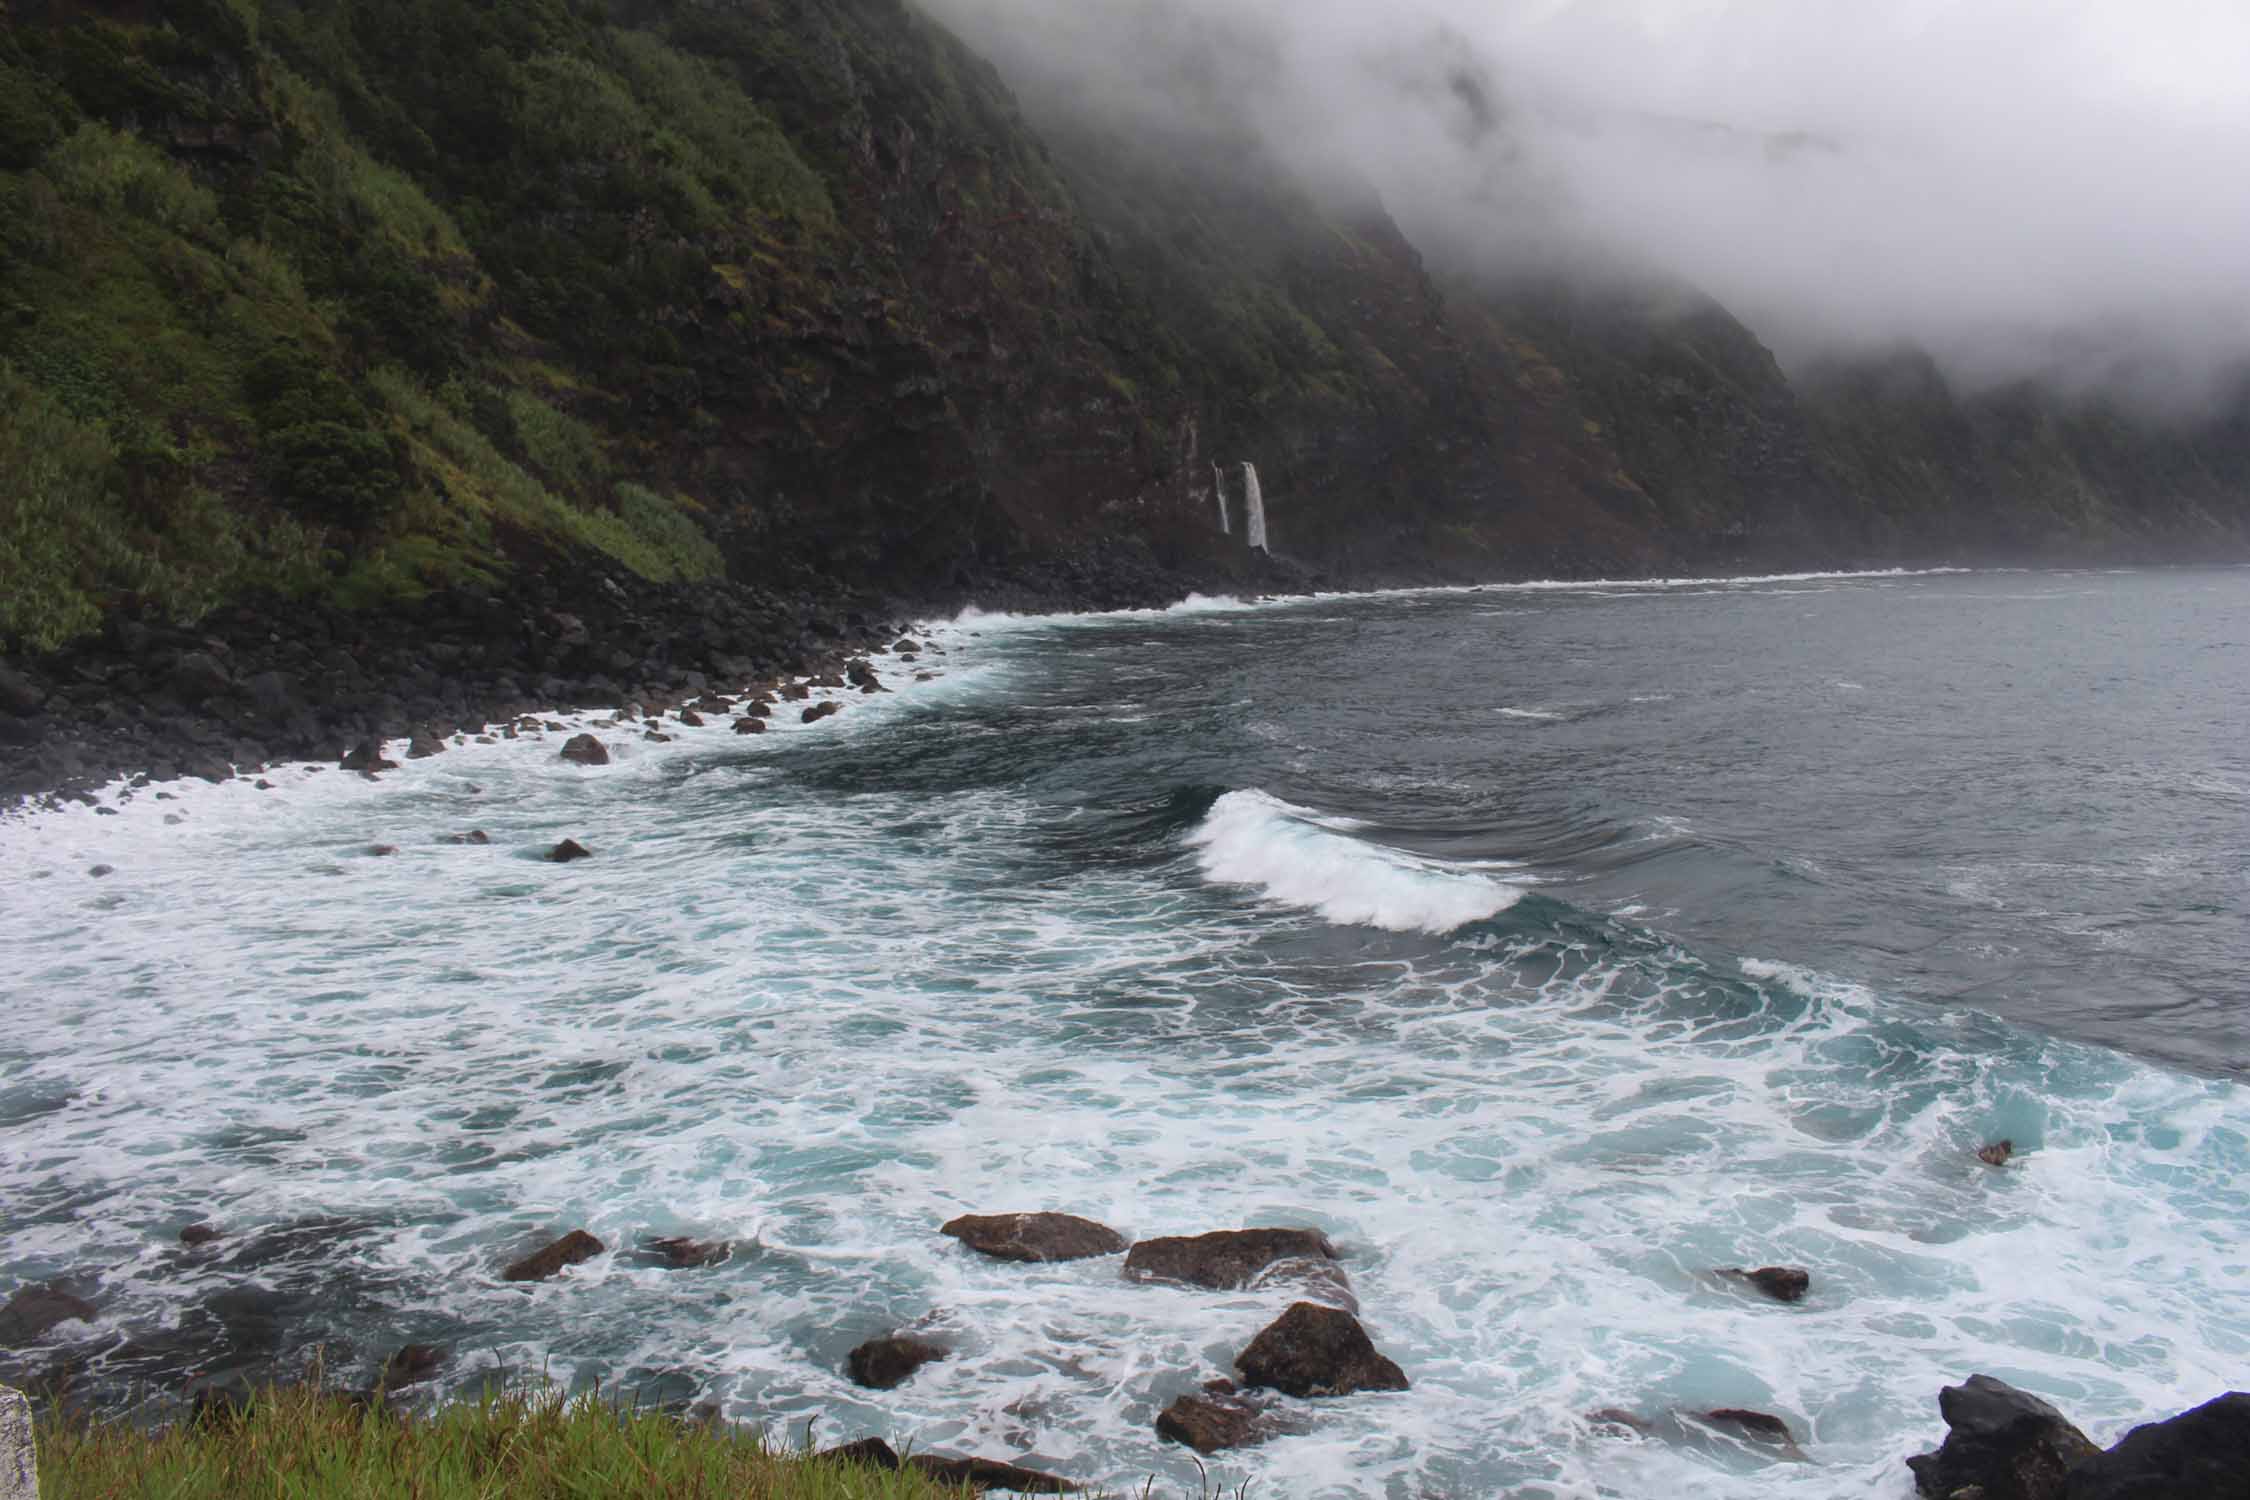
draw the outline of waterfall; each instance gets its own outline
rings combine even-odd
[[[1212,465],[1214,481],[1214,492],[1217,504],[1219,521],[1222,534],[1231,534],[1223,471],[1220,465],[1214,461]]]
[[[1246,540],[1249,547],[1262,551],[1268,551],[1267,529],[1261,489],[1255,465],[1245,461],[1242,466],[1245,497],[1246,527]]]

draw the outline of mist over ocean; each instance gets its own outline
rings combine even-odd
[[[863,1435],[1028,1461],[1116,1489],[1196,1490],[1196,1464],[1149,1429],[1157,1409],[1217,1374],[1289,1296],[1126,1285],[1113,1258],[1035,1267],[981,1261],[935,1231],[959,1212],[1067,1210],[1141,1237],[1265,1224],[1318,1225],[1342,1250],[1367,1329],[1414,1389],[1318,1404],[1310,1432],[1209,1462],[1211,1479],[1281,1496],[1905,1496],[1904,1455],[1936,1444],[1938,1387],[1984,1370],[2058,1402],[2099,1442],[2239,1384],[2250,1350],[2250,853],[2250,569],[2152,572],[1963,572],[1431,590],[1078,617],[969,616],[930,629],[938,677],[751,740],[718,723],[657,745],[611,729],[614,765],[564,764],[558,734],[458,747],[374,781],[309,767],[0,820],[0,1284],[80,1277],[102,1312],[57,1334],[113,1409],[234,1369],[361,1368],[408,1339],[454,1346],[447,1386],[534,1371],[834,1442]],[[1770,1410],[1797,1433],[1803,1462],[1690,1425],[1642,1439],[1599,1429],[1589,1411]],[[858,1341],[910,1324],[956,1348],[894,1393],[862,1391],[840,1369]],[[612,1252],[541,1286],[504,1285],[497,1270],[527,1245],[582,1224]],[[737,1243],[723,1266],[680,1273],[637,1263],[636,1242],[673,1233]],[[1775,1262],[1810,1267],[1812,1294],[1781,1307],[1709,1273]],[[176,1241],[196,1221],[227,1230],[200,1255]],[[566,836],[596,856],[564,867],[539,856]],[[1974,1152],[2005,1136],[2019,1155],[1996,1170]]]

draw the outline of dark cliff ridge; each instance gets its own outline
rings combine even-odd
[[[205,722],[198,750],[301,748],[403,712],[492,717],[554,689],[677,685],[721,660],[772,665],[804,656],[808,626],[971,602],[1098,608],[1219,590],[1933,561],[2203,560],[2250,555],[2250,394],[2184,428],[2024,387],[1964,396],[1911,352],[1791,381],[1738,320],[1691,291],[1488,282],[1432,270],[1367,187],[1314,194],[1246,140],[1147,135],[1016,96],[989,64],[899,0],[237,0],[5,0],[0,25],[0,638],[27,713],[0,713],[0,769],[17,789],[130,766],[179,721]],[[233,696],[173,670],[181,655],[219,659],[236,684],[275,670],[312,686],[292,734],[241,734]],[[1212,476],[1251,461],[1264,480],[1275,558],[1219,530]],[[591,588],[633,618],[583,662],[557,664],[540,644],[542,613],[588,614]]]

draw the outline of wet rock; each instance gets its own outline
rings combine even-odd
[[[1318,1257],[1300,1256],[1274,1262],[1258,1273],[1249,1286],[1250,1291],[1288,1290],[1301,1299],[1319,1302],[1356,1314],[1360,1308],[1347,1273],[1339,1262]]]
[[[1068,1494],[1078,1492],[1080,1486],[1052,1475],[1010,1464],[982,1458],[964,1458],[938,1454],[908,1456],[903,1463],[946,1485],[966,1485],[978,1491],[995,1490],[1039,1494]]]
[[[1695,1413],[1696,1418],[1711,1426],[1739,1435],[1751,1441],[1781,1449],[1787,1457],[1802,1459],[1803,1455],[1783,1418],[1751,1409],[1721,1408]]]
[[[510,1282],[535,1281],[549,1279],[568,1267],[582,1263],[602,1253],[605,1247],[601,1241],[583,1229],[576,1229],[508,1266],[503,1273],[503,1279]]]
[[[808,707],[802,712],[801,721],[808,724],[833,716],[841,711],[842,705],[832,700]]]
[[[195,1248],[210,1244],[223,1237],[222,1232],[214,1226],[207,1223],[196,1223],[188,1226],[181,1231],[178,1237],[180,1243],[190,1248]]]
[[[669,743],[673,741],[673,736],[652,729],[643,734],[644,741],[659,743]]]
[[[1127,1279],[1177,1281],[1222,1291],[1242,1290],[1268,1267],[1279,1261],[1294,1259],[1337,1259],[1334,1249],[1320,1232],[1307,1228],[1258,1228],[1143,1240],[1133,1245],[1123,1268]]]
[[[771,704],[762,700],[753,700],[742,705],[740,712],[745,717],[764,719],[770,718],[772,714]]]
[[[341,758],[339,765],[340,769],[371,775],[398,768],[398,763],[384,758],[380,741],[368,739],[362,741]]]
[[[2250,1497],[2250,1393],[2230,1392],[2168,1420],[2135,1427],[2119,1443],[2073,1468],[2063,1489],[2064,1500],[2184,1500],[2189,1497]]]
[[[676,717],[681,724],[688,727],[703,727],[705,722],[702,715],[691,709],[683,708],[677,711]]]
[[[544,857],[548,862],[567,863],[592,857],[591,851],[572,839],[565,839],[554,846]]]
[[[1241,1395],[1231,1381],[1211,1381],[1201,1393],[1182,1395],[1172,1402],[1157,1416],[1154,1426],[1159,1435],[1207,1455],[1224,1450],[1256,1445],[1277,1436],[1304,1430],[1304,1424],[1272,1406]]]
[[[446,747],[443,741],[424,731],[412,735],[407,754],[409,759],[419,759],[428,758],[445,752]]]
[[[644,1242],[636,1252],[639,1259],[671,1269],[691,1269],[712,1266],[723,1262],[731,1256],[732,1245],[725,1241],[700,1241],[685,1237],[661,1237]]]
[[[427,1344],[414,1343],[403,1346],[382,1363],[375,1388],[386,1393],[405,1389],[434,1378],[449,1359],[449,1351],[441,1347]]]
[[[744,717],[734,720],[733,729],[737,735],[753,735],[767,732],[768,725],[763,718]]]
[[[458,833],[445,836],[443,841],[448,844],[460,846],[478,846],[489,845],[491,841],[490,836],[484,830],[478,829],[463,833]]]
[[[1125,1237],[1098,1222],[1066,1214],[1041,1212],[992,1215],[962,1215],[942,1225],[940,1233],[957,1239],[973,1251],[998,1259],[1021,1262],[1055,1262],[1112,1254],[1128,1249]]]
[[[2049,1403],[1992,1377],[1977,1374],[1959,1386],[1943,1388],[1939,1398],[1941,1414],[1949,1430],[1939,1450],[1907,1458],[1919,1494],[1931,1500],[1951,1500],[1961,1491],[1974,1489],[1982,1500],[2061,1500],[2066,1475],[2100,1450]]]
[[[2005,1166],[2015,1153],[2012,1139],[2004,1139],[1986,1144],[1979,1148],[1976,1154],[1979,1160],[1989,1166],[1998,1167]]]
[[[850,1465],[882,1471],[898,1471],[901,1467],[901,1458],[888,1444],[879,1438],[867,1437],[817,1452],[814,1456],[818,1461]]]
[[[1750,1270],[1735,1267],[1719,1268],[1717,1275],[1745,1282],[1756,1290],[1778,1302],[1791,1303],[1801,1300],[1809,1289],[1809,1270],[1797,1267],[1769,1266]]]
[[[368,847],[367,853],[372,857],[385,857],[395,855],[400,851],[397,846],[385,844],[376,844]]]
[[[580,733],[566,742],[559,753],[561,759],[580,765],[592,766],[607,765],[611,760],[606,746],[591,733]]]
[[[879,687],[879,678],[871,664],[864,659],[855,659],[847,665],[847,680],[851,686],[863,689]]]
[[[1367,1390],[1408,1390],[1409,1382],[1395,1362],[1379,1354],[1355,1317],[1334,1307],[1297,1301],[1237,1356],[1235,1363],[1249,1386],[1270,1388],[1298,1397],[1341,1396]]]
[[[945,1347],[926,1340],[895,1334],[866,1341],[852,1350],[847,1358],[847,1372],[856,1384],[875,1389],[891,1389],[903,1383],[925,1364],[948,1358],[951,1352]]]
[[[68,1321],[93,1319],[98,1313],[94,1304],[70,1292],[59,1284],[51,1283],[43,1286],[27,1286],[18,1289],[0,1309],[0,1348],[20,1347],[35,1342],[60,1324]]]
[[[793,701],[802,701],[809,698],[811,690],[809,685],[801,683],[783,685],[779,692],[782,698]]]
[[[97,864],[90,867],[87,872],[89,877],[98,879],[107,877],[115,872],[114,866],[106,864]]]
[[[922,648],[913,638],[902,638],[890,648],[894,652],[902,654],[917,654]]]
[[[1617,1407],[1604,1407],[1585,1414],[1587,1422],[1598,1430],[1618,1435],[1628,1434],[1649,1435],[1655,1432],[1657,1424],[1632,1412]]]

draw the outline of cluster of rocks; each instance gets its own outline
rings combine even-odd
[[[347,749],[407,738],[414,756],[438,753],[461,726],[511,726],[543,708],[564,704],[634,704],[658,713],[691,704],[716,686],[809,675],[843,684],[848,660],[904,633],[871,606],[842,603],[830,587],[787,593],[741,584],[657,585],[602,564],[524,571],[502,592],[464,587],[384,610],[348,611],[305,599],[229,606],[186,628],[114,614],[103,632],[45,656],[0,659],[0,798],[77,794],[120,775],[217,779],[277,762],[333,759]]]
[[[1949,1431],[1939,1449],[1907,1459],[1919,1495],[1928,1500],[2224,1500],[2250,1495],[2250,1393],[2229,1392],[2173,1418],[2136,1427],[2104,1451],[2049,1403],[1993,1377],[1979,1374],[1941,1391],[1938,1406]]]
[[[1227,1292],[1285,1287],[1305,1294],[1249,1340],[1233,1361],[1238,1380],[1214,1379],[1168,1403],[1154,1423],[1159,1435],[1206,1453],[1251,1445],[1310,1425],[1304,1412],[1275,1400],[1277,1396],[1314,1399],[1409,1388],[1401,1368],[1378,1351],[1356,1316],[1357,1303],[1333,1245],[1313,1228],[1268,1227],[1131,1241],[1106,1225],[1068,1214],[1041,1212],[962,1216],[945,1223],[939,1231],[988,1258],[1023,1264],[1044,1264],[1123,1254],[1122,1279],[1138,1283],[1167,1283]],[[847,1374],[871,1388],[895,1388],[926,1364],[949,1357],[951,1349],[912,1330],[899,1330],[859,1345],[847,1356]]]

